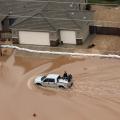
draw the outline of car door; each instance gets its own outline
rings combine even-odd
[[[55,79],[50,78],[49,81],[48,86],[51,87],[56,87],[55,80]]]
[[[49,79],[47,77],[43,82],[43,86],[46,86],[44,87],[48,86],[49,83]]]

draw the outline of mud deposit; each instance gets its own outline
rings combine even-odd
[[[116,59],[112,59],[88,58],[80,58],[64,57],[62,56],[54,59],[47,59],[39,58],[15,57],[13,53],[13,55],[7,59],[0,58],[0,119],[3,120],[120,120],[120,64],[120,60]],[[62,75],[64,71],[67,71],[73,75],[74,82],[74,86],[69,90],[64,90],[49,88],[38,87],[33,85],[33,81],[36,76],[41,74],[54,73],[58,73]]]

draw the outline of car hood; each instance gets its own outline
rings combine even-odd
[[[39,76],[35,78],[34,83],[41,83],[43,81],[41,80],[43,76]]]

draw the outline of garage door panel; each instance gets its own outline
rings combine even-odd
[[[20,31],[19,34],[19,38],[20,44],[28,44],[41,45],[50,45],[49,37],[49,33],[45,32],[32,32],[24,31]]]
[[[75,31],[68,31],[62,30],[61,32],[60,30],[61,41],[63,41],[63,43],[74,44],[76,44],[76,35]]]

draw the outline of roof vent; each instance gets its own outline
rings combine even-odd
[[[11,8],[8,10],[8,14],[11,15],[13,12]]]
[[[84,15],[83,19],[87,19],[86,15],[85,17]]]
[[[72,4],[71,2],[70,7],[73,7],[73,3]]]
[[[72,12],[71,11],[71,15],[74,15],[76,13]]]

